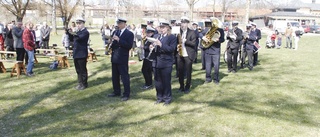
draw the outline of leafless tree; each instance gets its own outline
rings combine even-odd
[[[18,21],[22,21],[26,13],[27,8],[30,2],[30,0],[0,0],[0,4],[3,8],[4,7],[10,12],[14,15],[16,16],[16,20]]]
[[[44,2],[53,7],[53,3],[51,2],[55,1],[56,7],[58,11],[59,9],[60,13],[60,14],[63,20],[63,24],[65,28],[67,28],[71,19],[73,16],[77,8],[80,4],[82,0],[73,0],[71,3],[70,0],[54,0],[50,2],[49,2],[45,0],[43,0]]]
[[[233,3],[237,1],[238,0],[222,0],[222,14],[221,21],[224,22],[225,20],[225,16],[229,8],[232,4]]]
[[[187,3],[189,8],[191,20],[193,21],[193,17],[194,5],[201,0],[186,0]]]
[[[249,20],[249,16],[250,10],[251,0],[246,0],[246,12],[244,21],[245,25],[247,24]]]

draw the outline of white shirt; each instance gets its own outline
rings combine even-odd
[[[185,42],[183,42],[182,45],[182,55],[183,57],[187,57],[188,56],[185,44]],[[182,38],[182,42],[186,37],[187,33],[187,30],[184,30],[181,37]]]
[[[122,35],[126,28],[122,28],[124,29],[121,29],[121,33],[120,33],[119,37]]]

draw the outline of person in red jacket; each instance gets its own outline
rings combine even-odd
[[[5,48],[4,43],[4,39],[1,33],[0,35],[0,51],[5,51],[5,49],[4,46]]]
[[[33,33],[32,35],[33,24],[30,22],[29,21],[26,25],[26,29],[23,32],[22,38],[23,42],[24,49],[25,49],[28,55],[27,73],[27,77],[28,75],[29,77],[34,75],[32,69],[33,71],[34,61],[34,55],[35,43],[35,39]]]

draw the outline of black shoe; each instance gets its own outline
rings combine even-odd
[[[141,89],[145,90],[153,88],[152,87],[152,85],[146,86],[147,85],[143,86],[142,85]]]
[[[83,90],[87,88],[86,87],[82,85],[79,86],[75,89],[79,90]]]
[[[219,85],[219,81],[215,81],[213,82],[217,85]]]
[[[170,102],[166,102],[162,105],[167,106],[171,103]]]
[[[190,93],[190,89],[185,89],[185,92],[183,93],[187,94]]]
[[[209,83],[213,81],[205,81],[204,84],[208,84]]]
[[[129,97],[121,97],[121,101],[125,101],[129,100]]]
[[[201,70],[205,70],[205,68],[201,68]]]
[[[178,91],[179,92],[184,92],[185,90],[185,89],[180,87]]]
[[[228,69],[228,73],[231,73],[233,71],[229,70]]]
[[[162,100],[158,100],[153,104],[159,104],[163,102]]]
[[[236,71],[234,70],[230,71],[233,73],[236,73]]]
[[[107,96],[109,97],[116,97],[121,95],[119,94],[112,93]]]

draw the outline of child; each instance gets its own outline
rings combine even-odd
[[[62,37],[62,43],[66,50],[65,53],[66,56],[69,57],[69,43],[70,45],[69,36],[69,30],[67,29],[65,29],[65,32]]]
[[[277,36],[277,47],[276,45],[277,49],[279,49],[281,48],[282,40],[282,34],[280,33],[276,30],[275,32]]]

